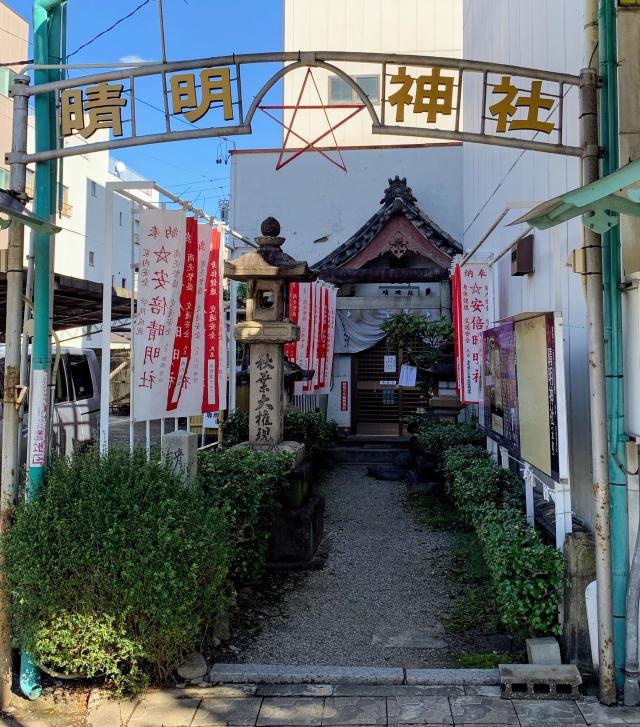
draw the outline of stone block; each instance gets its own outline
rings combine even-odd
[[[404,680],[404,672],[402,668],[388,667],[350,667],[328,666],[286,666],[267,664],[215,664],[210,671],[210,682],[227,684],[234,683],[284,684],[402,684]]]
[[[197,457],[198,435],[184,430],[177,430],[164,436],[162,442],[162,452],[163,460],[172,472],[182,480],[186,485],[191,486],[195,483],[197,476]]]
[[[406,669],[406,683],[410,685],[431,685],[454,686],[491,686],[500,684],[500,676],[497,669]]]
[[[582,683],[582,679],[576,665],[501,664],[499,668],[503,699],[576,699],[580,698],[579,688]]]
[[[348,725],[387,725],[387,718],[386,699],[379,697],[366,697],[357,696],[353,697],[340,697],[326,698],[322,722],[323,726]]]
[[[323,720],[323,710],[324,698],[310,698],[282,697],[270,698],[266,697],[263,701],[257,722],[257,727],[262,727],[295,725],[297,727],[320,727]]]
[[[564,570],[564,590],[563,627],[561,640],[564,660],[583,670],[593,670],[585,597],[585,590],[588,584],[595,580],[595,550],[593,534],[582,532],[567,534],[563,548],[565,565]]]
[[[188,723],[193,727],[218,725],[222,727],[230,726],[239,727],[250,727],[255,724],[261,705],[261,699],[252,697],[232,698],[215,697],[203,699],[199,705],[192,722]]]
[[[182,664],[176,670],[181,679],[188,681],[198,680],[198,683],[207,672],[208,668],[206,660],[202,654],[198,652],[192,652],[186,656]]]
[[[324,499],[318,496],[314,496],[307,499],[299,508],[279,511],[274,518],[269,550],[269,561],[275,563],[288,563],[297,564],[311,561],[323,536],[324,528]]]
[[[407,697],[387,697],[388,722],[395,725],[406,724],[431,724],[436,725],[453,724],[453,720],[449,700],[446,696],[419,696]]]
[[[512,704],[500,698],[479,696],[450,697],[451,708],[454,724],[493,725],[519,725],[518,717]]]
[[[526,639],[526,643],[527,657],[529,664],[552,665],[559,665],[562,663],[558,641],[553,637],[543,637],[541,638],[534,638]]]

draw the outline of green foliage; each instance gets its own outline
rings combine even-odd
[[[444,344],[449,343],[453,340],[453,325],[448,319],[442,318],[433,321],[418,315],[405,313],[401,311],[384,321],[381,325],[382,330],[387,333],[391,341],[397,344],[408,341],[412,338],[420,338],[433,348],[441,348]]]
[[[418,494],[411,497],[409,501],[410,507],[416,515],[419,521],[426,527],[434,530],[451,531],[458,529],[461,525],[460,518],[450,498],[445,496],[441,496],[436,494]]]
[[[418,435],[421,443],[437,456],[449,493],[465,523],[474,526],[487,567],[500,619],[504,626],[515,636],[558,633],[559,629],[557,609],[560,601],[563,578],[563,556],[553,547],[544,545],[536,531],[526,522],[521,509],[521,483],[515,475],[494,463],[480,447],[482,436],[470,427],[449,423],[440,423],[423,420]]]
[[[513,662],[513,657],[509,654],[498,654],[491,652],[487,653],[463,654],[458,657],[458,661],[463,668],[486,669],[496,669],[501,664],[507,664]]]
[[[422,416],[415,419],[419,425],[418,438],[421,444],[439,460],[443,457],[445,450],[453,446],[464,444],[481,445],[484,440],[484,436],[477,428],[467,425],[449,421],[443,421],[436,418]]]
[[[325,422],[320,412],[299,412],[286,410],[284,416],[284,439],[305,444],[307,458],[318,459],[330,445],[337,431],[337,425],[333,422]],[[247,413],[236,410],[222,424],[224,445],[229,447],[249,439],[249,419]]]
[[[224,517],[218,505],[197,488],[186,488],[160,462],[147,461],[144,451],[129,452],[113,448],[104,457],[94,447],[85,452],[56,460],[48,467],[43,486],[31,505],[18,507],[14,525],[2,541],[6,578],[17,637],[36,662],[64,673],[102,674],[120,691],[134,691],[143,687],[150,677],[163,678],[179,664],[185,653],[199,646],[208,628],[228,609],[231,599],[227,581],[231,551]]]
[[[199,477],[203,489],[225,516],[234,542],[234,549],[230,571],[232,580],[237,584],[249,582],[263,573],[265,567],[271,523],[278,504],[278,497],[287,485],[292,463],[291,455],[259,453],[243,448],[218,451],[205,450],[199,453],[198,464]]]
[[[525,636],[535,634],[559,633],[558,612],[563,580],[563,557],[554,547],[544,545],[535,531],[524,519],[521,512],[511,507],[499,508],[492,504],[487,506],[477,524],[477,531],[495,590],[502,622],[514,635]]]
[[[231,447],[237,444],[248,440],[249,430],[249,421],[247,413],[237,409],[227,416],[222,423],[223,442],[225,447]]]

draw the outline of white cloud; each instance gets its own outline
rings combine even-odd
[[[126,55],[122,56],[119,60],[120,63],[127,63],[134,64],[147,62],[146,59],[134,54],[129,54],[131,55]]]

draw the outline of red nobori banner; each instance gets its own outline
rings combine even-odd
[[[186,219],[184,212],[149,209],[141,212],[140,270],[138,284],[138,310],[134,321],[132,343],[134,364],[132,406],[133,420],[138,421],[174,416],[182,417],[200,415],[202,411],[207,363],[205,359],[205,317],[204,302],[206,281],[209,268],[211,228]],[[219,291],[218,365],[214,384],[221,392],[218,398],[226,407],[226,373],[225,344],[222,309],[222,285],[220,280]],[[216,270],[220,271],[218,243]]]
[[[478,403],[480,399],[480,387],[482,368],[482,334],[490,325],[490,303],[492,295],[491,270],[486,262],[469,262],[463,265],[456,265],[452,278],[453,315],[455,347],[457,384],[461,402],[466,403]]]
[[[221,235],[220,230],[212,229],[210,233],[210,240],[204,300],[204,327],[205,333],[204,354],[204,381],[202,407],[202,411],[206,413],[217,412],[226,407],[226,356],[224,310],[223,305],[222,254]]]

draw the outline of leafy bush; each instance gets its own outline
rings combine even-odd
[[[561,553],[551,546],[544,545],[535,531],[524,519],[520,511],[510,507],[499,508],[492,504],[485,507],[483,517],[477,522],[477,532],[495,590],[501,621],[513,634],[524,636],[539,634],[559,633],[558,612],[563,580],[563,559]]]
[[[336,433],[337,429],[335,422],[325,422],[320,412],[299,412],[286,410],[284,416],[284,439],[305,444],[307,457],[317,459],[330,445]],[[247,441],[249,436],[249,418],[247,413],[236,410],[222,424],[224,446],[230,447],[241,442]]]
[[[289,454],[258,453],[244,448],[218,451],[205,450],[199,453],[198,468],[202,488],[225,515],[234,540],[234,550],[230,570],[232,580],[237,583],[245,583],[262,574],[265,566],[271,522],[278,505],[278,497],[287,484],[292,462]]]
[[[544,545],[534,528],[526,522],[521,509],[521,485],[519,479],[511,472],[495,464],[481,447],[482,435],[471,427],[449,423],[423,421],[418,436],[423,445],[431,450],[438,459],[447,487],[463,520],[475,529],[489,573],[497,609],[502,623],[514,635],[523,636],[559,632],[557,608],[560,601],[563,576],[563,557],[555,548]]]
[[[218,506],[198,488],[186,488],[161,463],[147,460],[144,452],[113,449],[104,457],[94,447],[84,453],[54,460],[45,473],[45,483],[32,503],[18,508],[13,526],[2,542],[6,578],[18,639],[37,662],[62,673],[103,674],[120,692],[141,689],[151,676],[162,679],[179,664],[185,653],[197,647],[210,625],[226,611],[231,599],[227,582],[231,552],[224,516]]]

